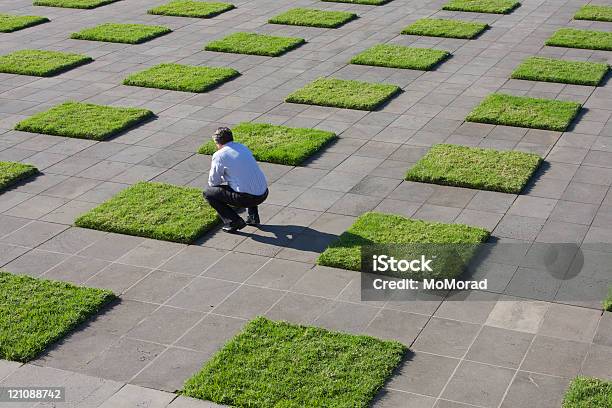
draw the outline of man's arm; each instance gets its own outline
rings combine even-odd
[[[210,187],[217,186],[223,184],[223,168],[218,157],[213,156],[209,173],[208,184]]]

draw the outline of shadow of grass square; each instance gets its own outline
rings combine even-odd
[[[0,292],[2,301],[0,303],[0,358],[14,361],[25,362],[32,360],[42,352],[46,347],[59,340],[115,298],[114,294],[110,291],[76,286],[65,282],[53,281],[33,278],[25,275],[16,275],[0,270]]]
[[[393,0],[323,0],[321,1],[327,2],[348,3],[352,4],[369,5],[377,5],[375,6],[383,5]]]
[[[600,63],[577,61],[571,61],[541,57],[529,57],[522,62],[512,73],[511,78],[518,79],[571,84],[596,86],[603,80],[609,69],[608,63]]]
[[[227,36],[219,40],[212,41],[205,46],[205,50],[210,51],[266,56],[279,56],[295,48],[306,42],[303,38],[283,37],[262,34],[239,32]]]
[[[104,140],[149,119],[155,116],[152,111],[145,109],[108,106],[77,102],[67,102],[32,116],[20,122],[15,126],[15,130],[76,138],[96,140]]]
[[[520,5],[519,1],[511,0],[451,0],[441,8],[444,10],[451,11],[478,12],[482,13],[505,14],[509,13]]]
[[[393,68],[424,70],[430,70],[450,56],[447,51],[433,49],[412,47],[390,44],[378,44],[362,52],[351,59],[351,64],[388,67]]]
[[[401,88],[394,85],[373,83],[351,80],[343,80],[331,78],[319,78],[300,89],[287,96],[285,102],[344,108],[362,110],[374,110],[382,105],[401,92]]]
[[[183,243],[190,243],[218,224],[218,218],[215,210],[204,201],[202,191],[198,189],[161,183],[147,182],[138,182],[97,207],[78,217],[75,221],[75,225],[80,227],[168,241]]]
[[[47,17],[34,16],[30,16],[12,15],[8,14],[0,13],[0,32],[5,33],[13,32],[44,23],[51,21]]]
[[[458,224],[449,224],[416,220],[397,215],[369,212],[358,217],[351,227],[346,231],[319,256],[317,263],[321,265],[356,271],[361,271],[361,246],[392,244],[467,244],[474,245],[484,242],[490,235],[489,231],[482,228]]]
[[[126,85],[199,93],[207,91],[229,80],[238,76],[239,72],[231,68],[190,66],[171,63],[163,63],[142,71],[129,75],[122,83]]]
[[[516,151],[505,151],[446,144],[436,144],[406,173],[406,180],[420,182],[510,193],[519,194],[539,166],[542,160],[538,155],[534,154]]]
[[[438,37],[465,39],[473,39],[489,28],[488,24],[482,23],[448,19],[443,19],[423,18],[404,28],[401,34]]]
[[[466,117],[466,121],[474,122],[548,130],[559,131],[565,131],[581,109],[581,104],[575,102],[561,101],[548,99],[534,98],[496,93],[488,96]]]
[[[233,338],[205,364],[201,371],[186,382],[180,394],[187,396],[238,407],[264,408],[271,407],[367,407],[407,351],[405,346],[395,341],[384,341],[370,336],[346,334],[315,327],[296,325],[280,321],[272,321],[262,317],[257,317],[246,325],[240,333]]]
[[[220,2],[211,2],[187,0],[175,0],[147,11],[149,14],[171,16],[201,18],[210,18],[232,9],[235,7],[233,4]]]
[[[295,8],[269,19],[268,23],[325,28],[336,28],[358,17],[355,13],[337,11],[331,11],[301,8]]]
[[[294,128],[270,124],[254,123],[241,123],[232,129],[234,140],[247,146],[252,152],[256,160],[264,162],[295,166],[299,165],[337,137],[335,133],[321,130],[304,128]],[[209,141],[199,148],[199,153],[211,155],[217,150],[213,141]]]
[[[551,46],[583,49],[604,50],[612,51],[612,32],[597,31],[589,30],[584,30],[569,28],[563,28],[558,30],[550,37],[546,41],[545,45]]]
[[[612,22],[612,6],[594,5],[585,5],[578,10],[574,16],[574,19],[579,20],[604,21],[602,22]]]
[[[590,377],[576,377],[569,385],[564,397],[562,404],[562,408],[579,408],[612,407],[612,382]]]
[[[68,8],[87,9],[91,9],[110,4],[121,0],[37,0],[32,4],[35,6],[44,6],[55,7]]]
[[[93,59],[84,55],[55,51],[38,50],[20,50],[6,55],[0,56],[0,72],[5,73],[46,77],[53,76],[79,66],[93,61]]]
[[[104,23],[100,25],[71,34],[70,38],[74,39],[96,41],[133,44],[139,44],[169,33],[172,31],[168,28],[163,26],[157,26],[137,24]]]
[[[38,174],[38,169],[34,166],[17,162],[0,161],[0,192],[6,188],[22,180],[32,176]]]

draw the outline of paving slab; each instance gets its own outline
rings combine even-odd
[[[518,300],[510,298],[501,298],[491,312],[485,324],[491,326],[514,330],[522,331],[530,333],[537,333],[541,325],[547,311],[550,306],[544,302]]]
[[[165,408],[175,397],[175,395],[170,393],[136,386],[130,384],[126,384],[116,393],[102,404],[101,403],[100,408],[109,408],[114,407],[121,408],[125,408],[137,406],[145,406],[153,408]]]
[[[574,341],[542,336],[536,336],[520,368],[523,370],[571,378],[575,376],[579,373],[582,362],[588,351],[588,344]]]
[[[463,361],[456,370],[441,397],[456,401],[479,406],[496,406],[502,401],[504,394],[514,375],[514,371],[509,369],[472,362]]]
[[[535,399],[538,401],[538,406],[549,408],[555,408],[560,406],[565,391],[569,383],[568,379],[521,371],[519,371],[513,380],[501,406],[502,408],[519,407],[527,407],[531,405]]]
[[[388,383],[388,387],[407,392],[411,392],[423,395],[438,397],[455,370],[459,363],[457,359],[424,353],[411,352],[401,364],[394,375]]]
[[[427,323],[422,333],[420,333],[413,346],[415,350],[446,356],[458,358],[465,354],[479,331],[480,325],[446,319],[436,318],[432,318]]]

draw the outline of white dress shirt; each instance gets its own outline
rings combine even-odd
[[[209,186],[217,186],[227,183],[231,189],[237,192],[250,194],[258,196],[264,194],[267,189],[267,181],[251,152],[246,146],[236,142],[229,142],[213,154],[211,166],[208,181]]]

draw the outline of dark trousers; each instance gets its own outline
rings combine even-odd
[[[232,207],[243,208],[247,208],[248,216],[258,216],[258,205],[264,202],[268,195],[268,189],[264,194],[257,196],[245,193],[240,193],[233,190],[228,185],[220,185],[222,186],[208,187],[204,193],[204,197],[209,204],[216,210],[225,225],[227,225],[238,220],[240,217]]]

